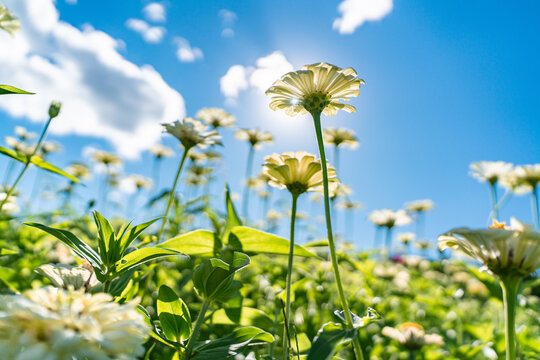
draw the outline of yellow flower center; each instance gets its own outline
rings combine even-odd
[[[415,323],[409,322],[407,322],[400,325],[400,328],[403,332],[403,330],[412,329],[423,330],[423,327],[420,325]]]
[[[507,229],[506,224],[505,222],[498,222],[497,220],[493,220],[493,225],[492,225],[487,228],[492,229]]]

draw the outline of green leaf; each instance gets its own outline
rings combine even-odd
[[[231,359],[241,353],[251,346],[263,343],[272,343],[274,340],[273,336],[269,333],[261,329],[254,327],[244,327],[235,330],[230,334],[215,340],[210,341],[195,348],[195,353],[192,359],[199,360]]]
[[[162,217],[158,217],[147,222],[137,225],[129,230],[126,234],[122,234],[119,238],[120,246],[120,253],[123,254],[124,252],[139,235],[146,229],[158,220],[163,219]],[[184,252],[180,250],[176,251]],[[174,250],[176,249],[171,249]]]
[[[212,314],[211,319],[213,324],[232,325],[237,324],[243,326],[256,326],[266,330],[271,330],[274,326],[273,320],[263,311],[255,308],[247,307],[237,307],[235,308],[219,309]]]
[[[372,308],[368,307],[366,316],[361,317],[351,312],[353,322],[353,326],[355,329],[365,327],[370,323],[374,321],[381,320],[382,316],[378,312]],[[345,325],[347,322],[344,310],[337,310],[333,312]]]
[[[130,269],[138,266],[148,261],[158,258],[167,256],[178,255],[186,255],[177,251],[155,247],[147,247],[145,248],[138,249],[122,257],[116,264],[116,272],[119,273]]]
[[[15,87],[8,85],[0,85],[0,95],[15,94],[36,94],[34,93],[25,91]]]
[[[18,254],[18,251],[8,249],[4,248],[0,248],[0,256],[11,255]]]
[[[172,289],[165,285],[162,285],[159,289],[157,304],[157,311],[161,326],[167,339],[178,342],[182,342],[185,340],[190,338],[192,326],[189,310],[184,302],[176,294]]]
[[[348,333],[341,324],[329,322],[329,323],[324,324],[318,332],[314,339],[310,350],[308,354],[307,360],[330,360],[336,352],[338,347],[347,337]]]
[[[222,235],[222,242],[227,243],[231,229],[236,226],[241,226],[242,224],[240,217],[238,215],[230,196],[230,190],[228,185],[226,185],[226,189],[225,198],[226,205],[227,219],[224,231]]]
[[[273,254],[288,255],[290,243],[288,240],[278,236],[252,228],[245,226],[236,226],[231,229],[231,234],[235,236],[229,237],[229,245],[235,250],[251,253],[262,253]],[[301,246],[295,244],[294,254],[297,256],[310,257],[317,257],[317,256]]]
[[[80,180],[72,175],[45,161],[38,156],[32,156],[30,163],[42,169],[55,174],[60,175],[76,183],[80,183]],[[0,153],[12,158],[24,164],[26,164],[28,160],[28,156],[20,153],[12,149],[5,148],[0,146]]]
[[[161,247],[174,250],[179,251],[188,255],[212,255],[214,251],[215,238],[214,233],[206,230],[198,230],[179,235],[160,244],[159,247]]]
[[[101,257],[107,265],[113,264],[119,259],[114,256],[116,246],[115,243],[115,236],[114,231],[109,221],[98,212],[94,210],[93,214],[95,223],[97,227],[98,231],[98,249]],[[120,253],[116,256],[119,257]]]
[[[70,232],[66,230],[61,229],[57,229],[50,227],[37,223],[27,222],[25,225],[37,228],[48,233],[61,241],[72,249],[76,255],[87,260],[93,267],[98,269],[103,272],[105,271],[105,267],[102,261],[97,253],[87,244],[78,238]]]

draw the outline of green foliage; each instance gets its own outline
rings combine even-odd
[[[181,298],[178,297],[174,291],[166,285],[162,285],[159,290],[157,305],[157,311],[161,326],[167,339],[178,343],[182,343],[185,340],[190,338],[192,329],[191,319],[188,308]]]
[[[7,85],[0,85],[0,95],[17,94],[36,94],[34,93],[25,91],[21,89],[17,88],[13,86]]]

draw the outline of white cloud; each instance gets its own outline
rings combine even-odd
[[[0,108],[15,117],[24,117],[34,122],[45,122],[49,103],[54,99],[63,103],[60,116],[52,122],[50,132],[61,135],[71,134],[104,138],[114,145],[121,156],[135,159],[141,152],[159,141],[161,137],[161,123],[173,121],[186,113],[182,96],[165,82],[159,73],[150,66],[146,65],[140,67],[126,60],[118,51],[118,42],[107,34],[87,26],[82,31],[65,22],[59,20],[59,15],[52,0],[5,0],[6,5],[21,19],[21,31],[14,37],[0,33],[0,78],[3,82],[38,93],[31,96],[15,96],[0,102]]]
[[[197,60],[203,59],[204,55],[201,49],[197,47],[192,47],[187,39],[178,37],[174,41],[178,47],[176,53],[178,60],[182,62],[193,62]]]
[[[166,28],[159,26],[152,26],[143,20],[131,18],[126,21],[126,26],[127,28],[136,32],[140,34],[146,42],[153,43],[158,43],[162,40],[166,33]]]
[[[235,33],[233,29],[229,28],[226,28],[222,30],[221,35],[223,37],[230,38],[234,37]]]
[[[235,33],[233,29],[234,23],[236,22],[237,18],[237,14],[232,11],[225,9],[221,9],[218,13],[219,16],[222,20],[222,25],[223,29],[221,33],[222,38],[223,37],[227,37],[231,38],[234,37]]]
[[[146,18],[150,21],[157,22],[165,22],[166,18],[166,13],[165,8],[162,4],[155,2],[151,3],[150,3],[143,8],[143,13]]]
[[[390,13],[393,8],[393,0],[344,0],[339,4],[338,9],[342,16],[334,20],[333,28],[338,30],[340,34],[350,34],[354,32],[356,28],[361,26],[367,21],[375,21],[380,20]]]
[[[233,104],[241,92],[248,89],[249,87],[254,88],[263,93],[278,79],[284,74],[293,70],[293,66],[280,51],[275,51],[267,56],[257,59],[255,66],[232,65],[227,72],[220,80],[220,88],[222,93],[227,99],[227,104]]]

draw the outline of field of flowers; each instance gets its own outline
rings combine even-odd
[[[19,126],[0,149],[7,162],[0,199],[0,358],[21,360],[122,359],[304,359],[311,360],[334,359],[459,359],[540,359],[540,280],[536,273],[540,265],[539,198],[540,164],[516,166],[505,162],[481,162],[470,164],[471,175],[490,188],[492,227],[440,229],[438,258],[427,256],[430,243],[423,240],[425,214],[435,206],[429,199],[408,202],[402,210],[381,209],[370,212],[369,219],[376,228],[380,248],[362,253],[334,233],[336,208],[344,210],[349,229],[355,221],[350,215],[361,205],[349,199],[350,189],[339,182],[339,150],[356,147],[358,140],[351,130],[325,126],[326,118],[341,111],[354,112],[355,108],[343,101],[359,96],[363,82],[353,68],[341,68],[322,62],[285,74],[266,91],[272,110],[285,112],[288,116],[310,115],[315,130],[318,155],[295,149],[282,154],[268,154],[261,168],[253,164],[254,153],[278,135],[255,129],[236,129],[236,138],[249,144],[242,204],[238,204],[224,179],[216,179],[213,172],[228,149],[219,132],[235,125],[235,116],[219,108],[203,108],[193,116],[163,125],[164,136],[175,138],[182,149],[174,179],[159,179],[161,159],[176,156],[172,149],[162,145],[152,147],[154,179],[138,175],[128,176],[137,194],[161,182],[167,187],[154,190],[145,207],[159,216],[140,224],[131,223],[131,214],[106,218],[101,214],[110,204],[109,193],[121,179],[116,170],[122,159],[112,153],[95,149],[89,160],[105,169],[99,193],[82,212],[72,205],[92,168],[78,161],[63,169],[47,161],[47,157],[61,146],[46,140],[48,127],[63,110],[60,101],[50,104],[49,119],[38,136]],[[18,185],[31,166],[58,179],[56,192],[63,200],[57,209],[36,214],[23,209],[18,200]],[[299,197],[309,199],[311,206],[324,208],[325,237],[301,245],[294,241],[309,229],[297,226],[304,215],[296,211]],[[499,221],[499,210],[514,193],[532,198],[532,226],[514,219],[508,224]],[[6,8],[0,5],[0,30],[15,33],[19,24]],[[8,85],[0,85],[2,102],[16,96],[40,96]],[[290,199],[285,212],[276,212],[269,205],[278,190]],[[276,235],[276,221],[287,215],[291,229],[287,238]],[[262,217],[248,213],[250,197],[257,195],[262,203]],[[222,199],[211,199],[207,190],[210,182],[219,182],[224,189]],[[396,233],[397,227],[413,223],[417,231]],[[209,228],[199,228],[202,223],[213,225]],[[126,211],[136,212],[133,203]]]

